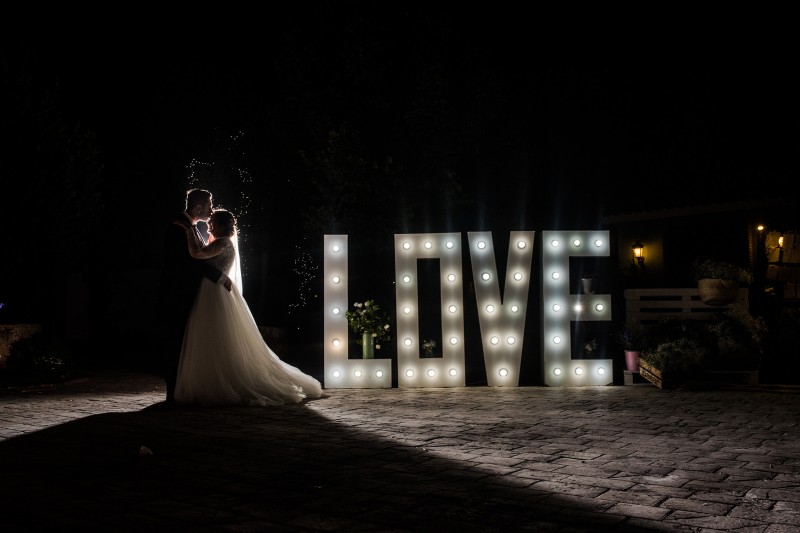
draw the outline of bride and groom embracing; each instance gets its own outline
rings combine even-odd
[[[212,193],[203,189],[193,189],[186,192],[185,210],[169,223],[164,237],[164,262],[159,291],[160,326],[162,330],[161,344],[168,403],[208,405],[276,405],[301,402],[304,398],[318,398],[322,396],[322,387],[319,381],[280,359],[264,341],[242,293],[235,217],[228,210],[212,208]],[[207,244],[195,224],[199,221],[207,222],[209,239]]]

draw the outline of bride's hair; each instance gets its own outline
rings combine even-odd
[[[217,209],[212,212],[211,219],[216,229],[221,230],[225,236],[230,237],[237,233],[236,220],[232,213],[224,209]]]

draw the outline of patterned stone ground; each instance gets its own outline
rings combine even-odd
[[[158,531],[722,531],[763,532],[800,531],[800,391],[793,387],[730,387],[718,390],[663,391],[649,385],[571,388],[522,387],[511,389],[480,387],[440,389],[327,390],[326,397],[300,405],[260,408],[171,408],[162,403],[163,385],[157,377],[122,373],[90,377],[58,386],[0,391],[0,517],[3,531],[53,530]]]

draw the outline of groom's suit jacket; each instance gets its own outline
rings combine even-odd
[[[222,275],[221,271],[209,265],[206,261],[193,258],[189,252],[186,230],[172,221],[189,221],[183,213],[179,213],[166,227],[163,242],[163,259],[162,272],[158,290],[159,318],[163,345],[167,379],[174,378],[173,373],[177,374],[177,369],[185,326],[201,281],[204,276],[217,283]]]

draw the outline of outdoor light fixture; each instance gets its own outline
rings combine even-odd
[[[644,263],[644,257],[643,252],[644,246],[638,239],[632,246],[633,251],[633,255],[640,266]]]

